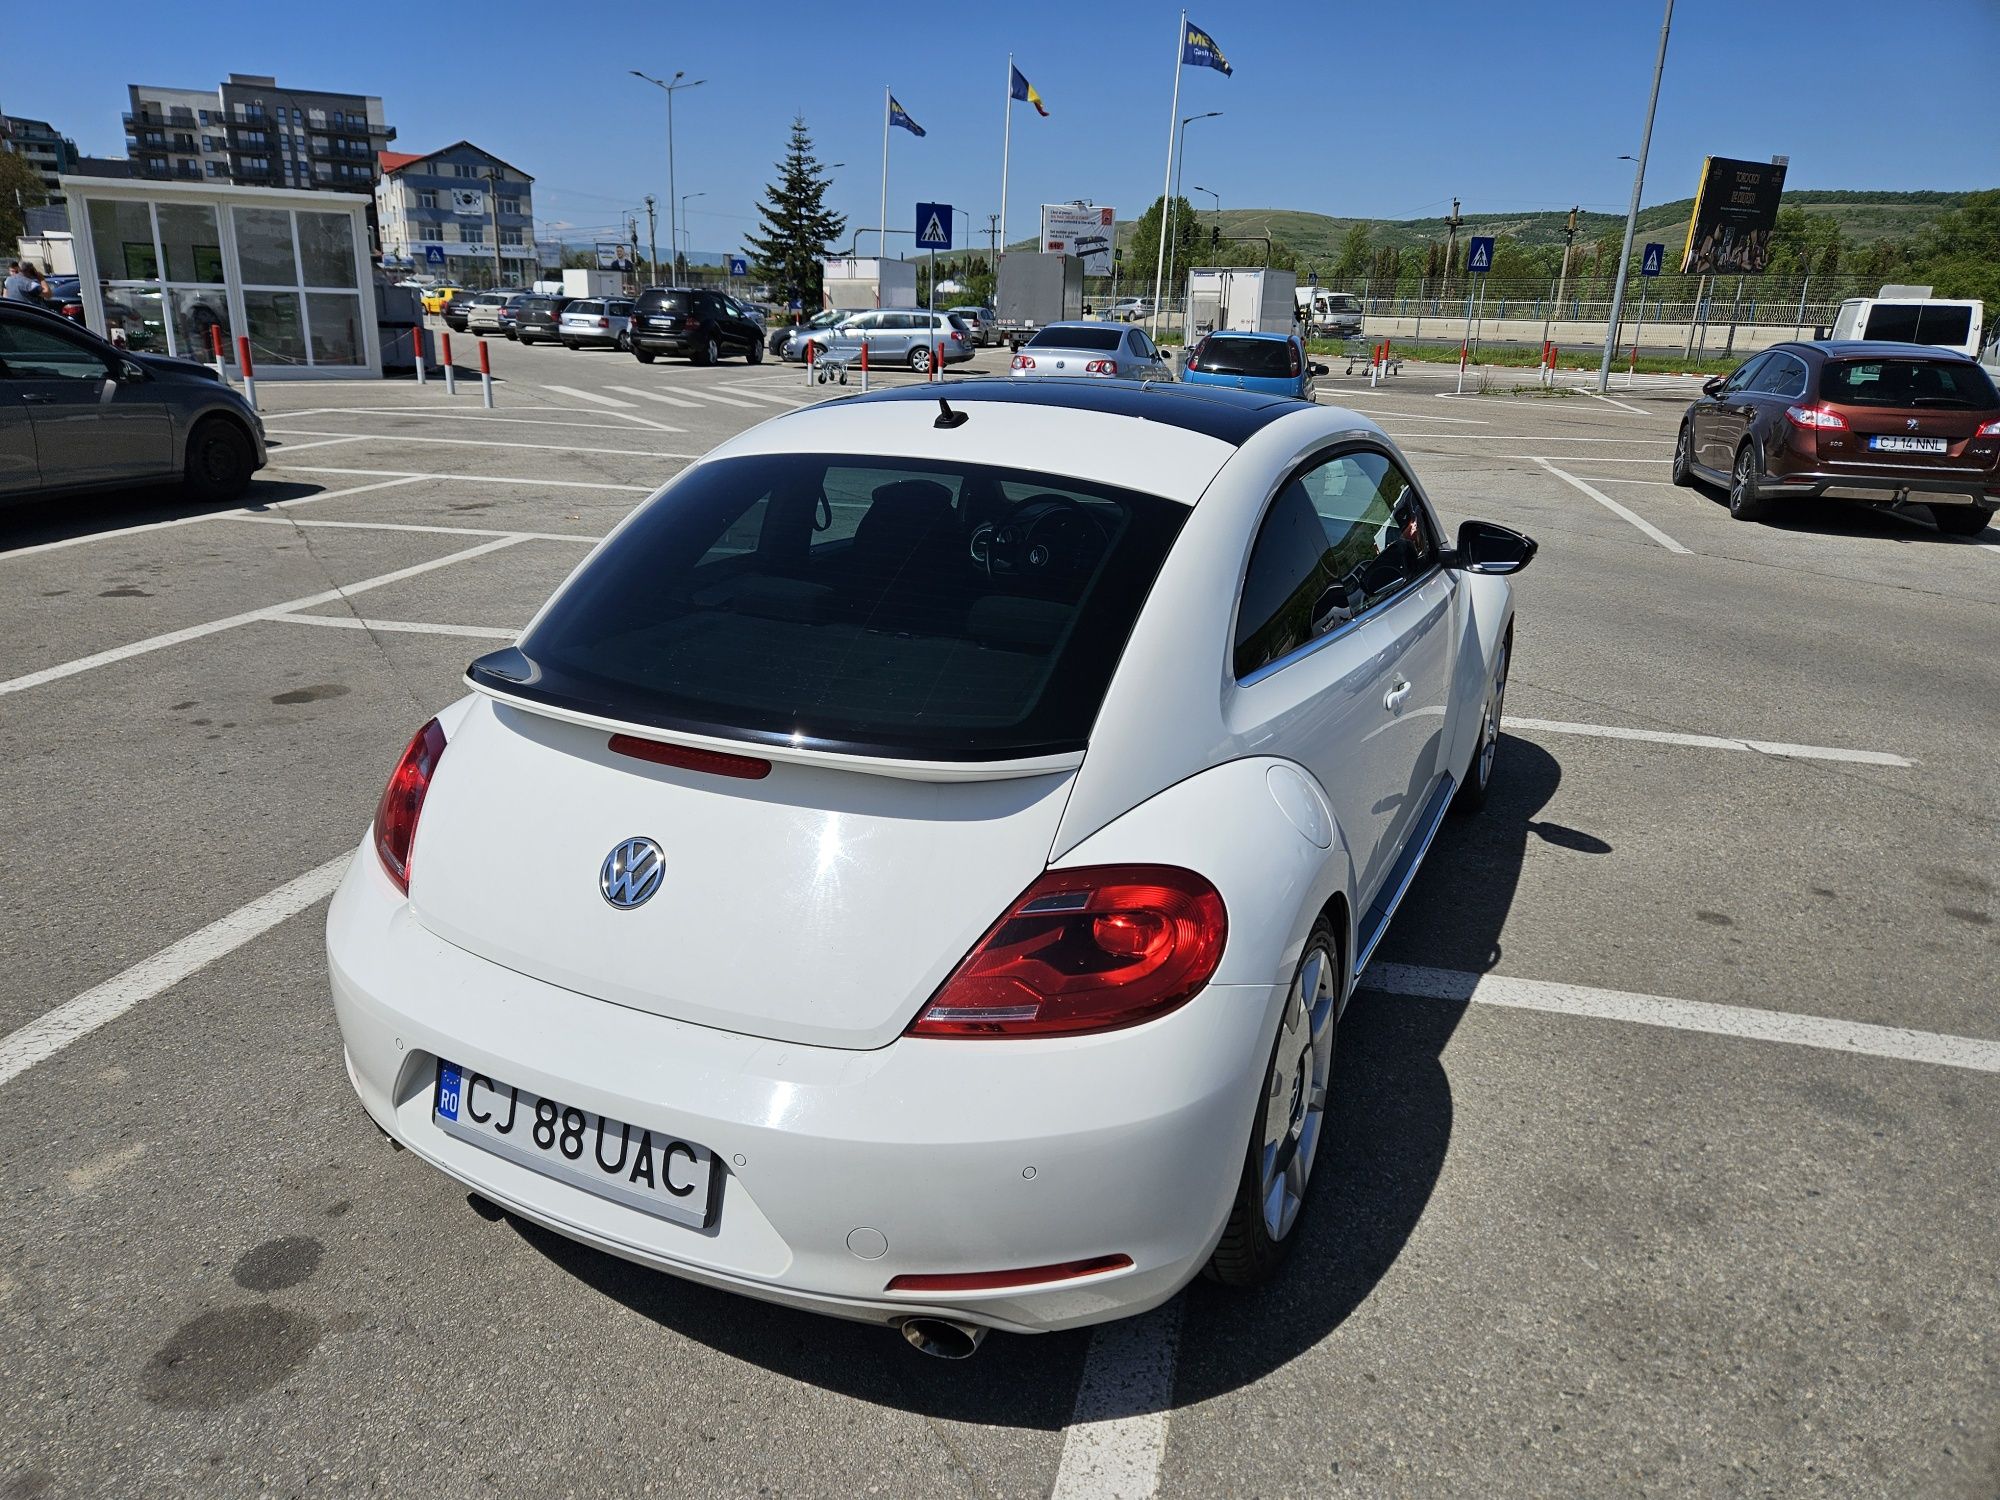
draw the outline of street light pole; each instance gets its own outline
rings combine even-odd
[[[645,197],[644,201],[648,218],[649,240],[649,267],[652,275],[657,276],[656,200],[655,195],[648,193]]]
[[[678,91],[699,86],[707,80],[701,79],[683,82],[684,70],[677,70],[669,81],[656,78],[634,69],[629,69],[630,74],[663,89],[667,97],[667,141],[669,174],[670,250],[675,260],[675,279],[678,279],[679,262],[677,230],[673,217],[675,201],[675,168],[673,96]]]
[[[689,199],[707,195],[705,190],[679,196],[679,211],[681,231],[687,238],[686,252],[690,261],[692,252],[691,233],[689,226],[686,205]],[[678,275],[679,252],[677,248],[676,255]]]
[[[1180,193],[1179,181],[1185,164],[1185,128],[1187,124],[1204,119],[1218,117],[1224,112],[1211,111],[1206,113],[1181,119],[1179,127],[1179,148],[1176,159],[1175,181],[1171,201],[1163,206],[1169,222],[1169,240],[1166,281],[1169,296],[1174,275],[1177,251],[1177,232],[1178,218],[1176,208]]]
[[[1614,287],[1597,385],[1600,394],[1608,391],[1610,369],[1622,314],[1625,284],[1631,257],[1648,153],[1668,44],[1674,0],[1666,0],[1653,81],[1639,153],[1635,166],[1633,184],[1617,277]]]

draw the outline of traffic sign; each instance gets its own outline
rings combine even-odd
[[[748,264],[746,258],[738,257],[731,257],[729,261],[729,273],[731,277],[746,277],[748,273]]]
[[[446,260],[446,254],[442,245],[434,244],[425,247],[425,260],[428,265],[443,265]]]
[[[1644,246],[1640,274],[1645,277],[1654,277],[1662,274],[1665,246],[1660,243],[1649,243]]]
[[[917,202],[915,219],[917,248],[927,250],[947,250],[952,248],[951,206],[947,204]]]
[[[1316,287],[1319,280],[1317,271],[1309,273],[1309,285]]]
[[[1471,237],[1469,241],[1467,268],[1468,272],[1474,274],[1484,274],[1489,272],[1492,267],[1495,241],[1493,237]]]

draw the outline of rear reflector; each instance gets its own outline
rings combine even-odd
[[[946,1293],[1003,1289],[1063,1281],[1131,1267],[1133,1263],[1129,1255],[1111,1254],[1061,1264],[999,1271],[923,1275],[898,1275],[889,1281],[886,1291],[909,1293]]]
[[[609,747],[614,752],[653,763],[740,779],[762,779],[770,775],[771,763],[763,759],[653,741],[622,734],[610,736]]]

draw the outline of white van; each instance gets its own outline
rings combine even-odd
[[[1928,296],[1929,288],[1884,287],[1877,298],[1850,298],[1840,303],[1830,337],[1836,340],[1886,340],[1951,349],[1978,358],[1982,348],[1983,303],[1976,299],[1936,299]]]

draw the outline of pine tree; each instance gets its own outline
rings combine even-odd
[[[757,274],[788,298],[799,298],[808,311],[817,311],[821,300],[822,258],[844,233],[847,219],[826,209],[825,196],[832,179],[822,175],[804,118],[795,118],[785,156],[777,165],[780,179],[766,186],[766,201],[757,205],[764,233],[746,235],[746,244],[755,260]]]

